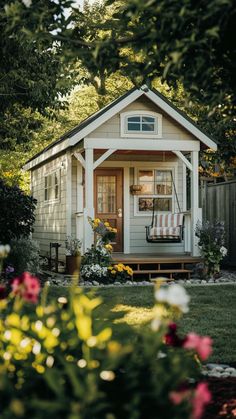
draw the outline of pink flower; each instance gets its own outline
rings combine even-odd
[[[197,385],[192,401],[192,407],[193,407],[191,419],[201,419],[202,416],[204,412],[205,407],[211,400],[211,394],[208,388],[208,387],[207,383],[202,382]]]
[[[20,296],[26,301],[34,303],[37,303],[40,290],[40,284],[38,278],[37,278],[33,276],[28,272],[24,272],[22,275],[14,279],[13,280],[11,285],[12,289],[14,295],[18,295]]]
[[[213,342],[211,338],[207,336],[203,337],[200,336],[194,333],[189,333],[191,334],[188,334],[184,343],[183,342],[183,347],[187,349],[191,349],[195,350],[201,359],[202,360],[206,360],[211,355],[212,351],[212,344]]]
[[[184,401],[189,399],[191,393],[190,390],[182,390],[178,391],[174,391],[170,392],[169,397],[169,398],[174,405],[178,405],[182,403]]]

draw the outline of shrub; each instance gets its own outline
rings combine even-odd
[[[32,231],[32,227],[35,220],[34,213],[36,206],[36,200],[32,197],[27,195],[16,186],[11,187],[7,185],[0,179],[0,200],[1,204],[0,219],[0,230],[1,234],[0,241],[4,244],[9,243],[12,239],[29,236]]]
[[[7,259],[6,258],[5,266],[12,266],[14,269],[14,274],[18,275],[24,272],[24,271],[28,271],[34,274],[38,273],[40,268],[40,264],[39,247],[38,243],[30,238],[20,237],[22,238],[11,240],[10,245],[11,249]]]
[[[206,221],[202,223],[197,223],[195,234],[199,239],[199,245],[201,253],[203,257],[206,268],[206,276],[210,277],[211,276],[217,274],[220,270],[220,263],[227,254],[227,250],[224,246],[225,242],[225,232],[224,223],[216,220],[214,222]]]
[[[61,297],[49,304],[46,303],[47,287],[42,291],[41,302],[37,303],[39,295],[39,282],[27,272],[12,281],[12,292],[7,300],[2,292],[0,303],[1,312],[0,325],[0,353],[1,419],[13,419],[31,417],[35,419],[44,419],[45,415],[53,419],[124,419],[184,419],[200,419],[205,405],[210,401],[210,395],[206,383],[198,382],[200,377],[199,359],[205,360],[211,352],[211,339],[192,334],[182,337],[178,336],[176,324],[170,322],[175,318],[179,318],[188,309],[189,298],[182,286],[174,285],[157,289],[155,293],[156,301],[151,326],[144,332],[132,331],[134,337],[131,343],[122,344],[112,337],[112,327],[96,320],[96,307],[102,303],[100,299],[87,296],[74,284],[69,293],[69,298]]]

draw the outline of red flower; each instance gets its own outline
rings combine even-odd
[[[202,382],[197,385],[192,402],[193,409],[192,411],[192,415],[191,419],[201,419],[202,416],[204,412],[205,407],[211,400],[211,394],[208,388],[208,387],[207,383]]]
[[[174,323],[170,323],[168,326],[168,331],[165,336],[164,339],[165,343],[170,346],[177,347],[182,347],[185,341],[185,338],[180,338],[177,334],[177,325]]]
[[[26,301],[34,303],[37,303],[40,290],[40,283],[38,279],[30,274],[29,272],[24,272],[22,275],[14,279],[13,280],[11,285],[12,289],[14,295],[18,295],[20,296]]]
[[[191,334],[188,334],[185,341],[183,345],[185,349],[191,349],[195,350],[201,359],[202,360],[206,360],[211,355],[212,351],[212,340],[209,336],[204,336],[202,337],[194,333],[189,333]]]

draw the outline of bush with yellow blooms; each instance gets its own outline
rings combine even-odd
[[[123,263],[117,263],[119,264],[115,264],[108,267],[108,274],[111,279],[118,281],[124,281],[129,280],[132,278],[133,274],[133,270],[127,265],[121,264]]]

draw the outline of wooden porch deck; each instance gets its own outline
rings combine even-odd
[[[148,277],[149,280],[153,279],[158,276],[167,276],[169,280],[173,280],[176,276],[187,276],[188,280],[191,276],[192,270],[192,266],[202,261],[201,257],[192,257],[191,255],[181,254],[178,255],[174,254],[167,255],[149,254],[132,254],[114,253],[113,256],[114,263],[121,263],[129,265],[133,269],[133,273],[136,278],[141,277]]]

